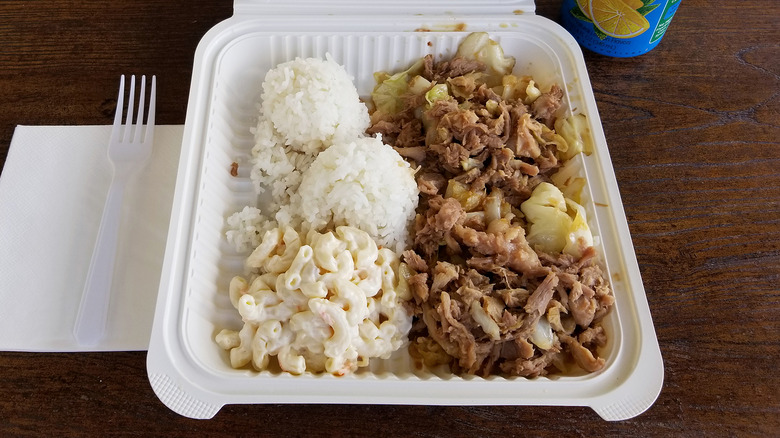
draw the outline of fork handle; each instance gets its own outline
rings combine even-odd
[[[95,346],[104,336],[110,299],[121,214],[121,210],[125,187],[125,178],[114,178],[110,187],[101,220],[98,234],[89,268],[83,293],[74,329],[74,335],[77,342],[83,346]]]

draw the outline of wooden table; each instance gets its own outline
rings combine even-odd
[[[157,399],[147,381],[144,352],[71,354],[0,353],[0,436],[37,435],[47,436],[145,434],[176,436],[287,435],[528,436],[779,436],[780,430],[780,265],[780,17],[775,0],[684,0],[659,48],[639,58],[614,59],[587,52],[585,56],[631,231],[665,365],[665,385],[656,403],[643,415],[624,422],[605,423],[591,409],[570,407],[481,407],[286,405],[225,406],[211,421],[190,420],[172,413]],[[184,123],[194,49],[206,30],[232,14],[231,0],[136,0],[125,2],[74,0],[0,1],[0,165],[4,163],[15,124],[110,124],[118,74],[155,71],[161,83],[157,121],[162,124]],[[561,1],[537,0],[539,14],[557,20]]]

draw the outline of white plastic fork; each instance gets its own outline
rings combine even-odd
[[[120,224],[122,202],[126,185],[134,174],[144,166],[151,156],[154,132],[156,89],[156,77],[152,76],[147,123],[143,125],[146,84],[146,76],[142,76],[136,123],[132,124],[135,92],[135,76],[131,76],[128,106],[125,124],[122,126],[122,113],[124,102],[125,76],[121,75],[116,112],[108,147],[108,156],[113,168],[113,176],[104,209],[74,329],[74,336],[80,346],[95,346],[104,338],[110,299]]]

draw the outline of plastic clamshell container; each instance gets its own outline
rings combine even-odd
[[[167,245],[147,360],[148,378],[159,399],[172,410],[188,418],[212,418],[224,404],[321,403],[447,405],[552,405],[589,406],[606,420],[628,419],[643,412],[656,400],[664,381],[662,360],[611,162],[581,51],[575,40],[556,23],[535,15],[533,1],[495,1],[488,3],[397,0],[386,5],[347,1],[270,3],[236,0],[234,16],[207,32],[197,49]],[[256,201],[248,175],[249,158],[263,77],[270,68],[293,58],[331,55],[353,75],[360,95],[367,96],[374,86],[374,71],[399,71],[427,53],[452,57],[463,38],[473,31],[484,31],[501,44],[506,54],[516,58],[515,74],[531,75],[544,88],[556,83],[564,87],[569,111],[586,113],[595,148],[591,155],[577,159],[587,182],[583,202],[617,301],[604,323],[611,340],[599,354],[607,360],[603,369],[597,373],[528,379],[521,378],[461,376],[417,369],[404,348],[388,360],[372,359],[370,367],[344,377],[232,369],[226,352],[213,341],[222,328],[240,328],[240,318],[230,303],[227,290],[231,276],[241,273],[245,254],[239,254],[224,240],[225,217]],[[247,163],[234,178],[229,171],[233,161]]]

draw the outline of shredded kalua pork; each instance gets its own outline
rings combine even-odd
[[[501,374],[533,377],[566,370],[572,363],[591,373],[605,366],[596,351],[608,341],[601,323],[613,303],[613,295],[592,247],[583,247],[579,257],[561,253],[545,253],[527,242],[527,223],[519,207],[539,184],[548,181],[560,166],[557,139],[553,130],[564,92],[556,85],[532,99],[523,91],[506,97],[483,81],[484,63],[458,57],[436,63],[430,54],[423,61],[420,75],[433,86],[446,83],[449,94],[444,98],[426,102],[425,93],[402,95],[403,106],[395,114],[374,112],[368,134],[381,134],[383,139],[420,170],[415,174],[421,197],[413,231],[413,247],[402,254],[409,271],[407,280],[412,293],[415,322],[411,335],[411,354],[427,366],[449,364],[454,371],[480,375]]]

